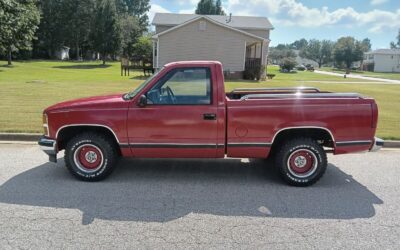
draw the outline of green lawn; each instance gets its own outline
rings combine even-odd
[[[103,94],[127,92],[133,89],[144,80],[141,72],[135,72],[129,77],[121,77],[119,63],[110,63],[104,67],[98,62],[87,62],[83,63],[69,62],[45,61],[15,62],[13,67],[5,66],[6,62],[0,60],[0,132],[41,132],[41,113],[43,109],[52,104],[74,98]],[[376,98],[380,109],[378,136],[388,139],[400,139],[400,85],[358,84],[359,79],[353,79],[317,74],[310,72],[286,73],[279,73],[277,67],[271,66],[267,72],[276,74],[275,79],[264,82],[244,81],[229,81],[225,84],[227,90],[240,87],[273,87],[296,86],[314,86],[325,90],[345,92],[358,92]]]
[[[400,80],[400,73],[388,73],[376,72],[362,71],[356,70],[352,70],[351,73],[358,74],[364,76],[380,78],[396,80]],[[344,74],[345,72],[344,70],[328,67],[322,67],[321,70],[338,73]]]

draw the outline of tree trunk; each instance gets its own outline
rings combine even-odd
[[[103,65],[105,65],[106,61],[105,63],[106,57],[105,59],[105,54],[104,52],[101,56],[102,57]]]
[[[79,44],[76,44],[76,57],[79,62]]]
[[[8,65],[12,65],[12,50],[10,45],[8,48]]]

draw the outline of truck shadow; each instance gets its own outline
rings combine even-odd
[[[161,222],[173,220],[192,213],[208,214],[224,216],[236,216],[298,218],[340,219],[368,218],[375,215],[374,204],[381,204],[384,202],[361,184],[335,166],[330,164],[324,177],[316,185],[305,188],[288,187],[280,180],[271,163],[261,160],[247,160],[233,159],[211,160],[189,159],[185,160],[169,159],[123,159],[111,177],[104,181],[95,183],[80,182],[74,179],[64,167],[64,163],[61,158],[56,167],[52,164],[48,163],[33,168],[10,179],[0,187],[0,202],[5,203],[23,205],[78,209],[83,212],[82,224],[89,224],[95,219],[127,221],[150,221]]]

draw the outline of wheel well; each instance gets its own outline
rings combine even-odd
[[[121,153],[119,145],[117,139],[114,134],[111,130],[105,127],[97,126],[69,126],[71,127],[66,127],[62,129],[58,132],[57,139],[58,150],[66,149],[65,148],[69,140],[71,139],[75,136],[79,134],[87,132],[91,132],[99,134],[103,136],[110,141],[113,142],[114,146],[117,148],[119,153]]]
[[[293,138],[304,137],[310,138],[316,141],[321,145],[325,147],[333,148],[334,146],[334,137],[333,139],[331,133],[324,129],[320,128],[296,128],[294,129],[286,129],[279,132],[274,138],[272,147],[275,148],[277,147],[286,141]]]

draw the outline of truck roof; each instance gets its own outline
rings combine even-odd
[[[167,67],[179,65],[183,65],[187,66],[194,65],[208,65],[217,64],[222,66],[221,62],[217,61],[211,61],[201,60],[198,60],[194,61],[178,61],[169,63],[165,65]]]

